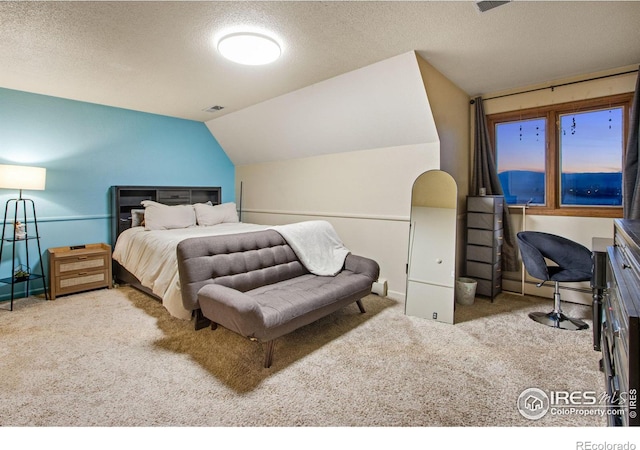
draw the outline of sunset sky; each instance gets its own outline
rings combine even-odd
[[[560,134],[563,163],[562,172],[567,173],[604,172],[622,172],[622,108],[613,108],[585,113],[574,113],[561,116],[562,127]],[[499,124],[497,128],[498,141],[497,145],[498,165],[498,172],[513,170],[524,170],[544,172],[545,160],[545,119],[534,119],[523,121]]]

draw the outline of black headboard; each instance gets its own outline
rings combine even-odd
[[[112,247],[121,232],[131,227],[131,209],[143,209],[141,204],[142,200],[150,200],[169,205],[189,204],[210,202],[214,205],[221,204],[221,187],[196,187],[174,186],[111,186],[111,202],[112,224],[111,231]]]

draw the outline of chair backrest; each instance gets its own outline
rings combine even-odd
[[[543,280],[549,280],[548,266],[543,255],[536,246],[529,242],[528,235],[524,232],[519,232],[517,235],[517,241],[520,251],[524,266],[531,276]]]
[[[517,233],[517,239],[524,265],[528,272],[534,277],[543,280],[549,280],[549,271],[545,258],[551,260],[562,269],[573,269],[578,272],[585,273],[590,273],[592,270],[592,252],[587,248],[576,242],[560,236],[542,232],[527,231]]]

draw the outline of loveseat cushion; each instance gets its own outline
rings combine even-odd
[[[309,275],[303,276],[272,285],[266,286],[247,292],[260,306],[262,310],[264,323],[266,328],[272,328],[299,317],[333,304],[370,288],[372,281],[365,276],[344,271],[333,277],[324,277]]]

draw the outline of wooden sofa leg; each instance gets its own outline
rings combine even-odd
[[[360,311],[360,312],[364,314],[367,311],[364,308],[363,303],[362,305],[362,300],[357,300],[356,303]]]
[[[275,340],[271,340],[264,343],[265,349],[264,364],[264,368],[269,368],[272,364],[274,346]]]

